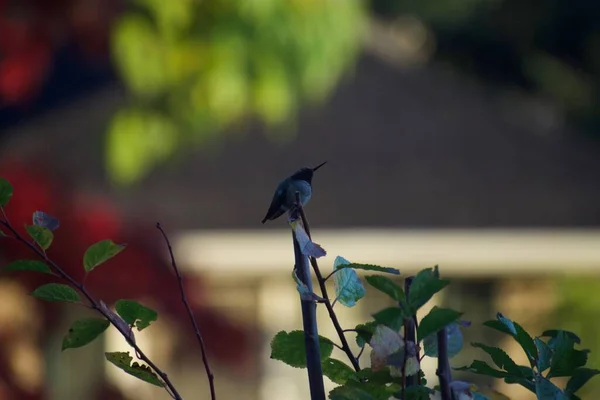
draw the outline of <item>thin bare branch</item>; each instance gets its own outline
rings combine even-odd
[[[34,244],[26,239],[12,226],[7,218],[3,208],[1,208],[3,218],[0,223],[8,229],[14,236],[17,240],[25,244],[39,256],[45,260],[48,264],[60,277],[68,282],[82,294],[90,303],[90,307],[103,315],[119,332],[133,348],[140,359],[146,363],[165,383],[167,392],[176,400],[182,400],[182,398],[168,377],[167,374],[157,367],[147,355],[134,343],[132,343],[128,340],[129,334],[123,327],[116,324],[111,320],[111,316],[104,310],[99,301],[94,298],[87,290],[84,285],[78,282],[72,277],[62,268],[49,258],[44,251]]]
[[[216,400],[216,393],[214,385],[214,374],[213,374],[208,361],[205,345],[203,338],[187,299],[183,284],[183,278],[178,268],[169,239],[159,222],[157,222],[156,227],[161,233],[167,245],[171,261],[172,266],[177,276],[182,301],[187,311],[201,350],[201,354],[207,377],[209,382],[211,397],[212,400]]]

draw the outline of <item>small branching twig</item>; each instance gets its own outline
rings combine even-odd
[[[105,307],[102,307],[101,302],[97,300],[91,295],[83,284],[78,282],[72,277],[67,272],[48,257],[45,251],[37,246],[22,236],[12,225],[7,218],[3,208],[0,207],[3,219],[0,222],[4,226],[13,234],[15,239],[21,242],[27,246],[46,262],[57,275],[68,282],[82,294],[90,303],[89,307],[103,315],[120,333],[135,351],[136,355],[148,365],[164,382],[171,397],[177,400],[182,400],[182,398],[168,377],[167,374],[157,367],[151,360],[130,338],[130,334],[122,324],[115,323],[114,319],[110,314]]]
[[[310,262],[315,272],[321,292],[321,297],[326,300],[324,303],[327,309],[328,313],[341,342],[342,348],[351,362],[353,367],[357,372],[361,370],[357,357],[355,357],[350,348],[341,326],[333,308],[333,306],[328,295],[326,285],[326,279],[324,279],[320,271],[316,258],[310,256]],[[296,205],[300,214],[304,228],[309,238],[312,240],[309,224],[300,200],[299,193],[296,193]]]
[[[216,400],[216,393],[214,385],[214,375],[209,365],[204,341],[201,333],[186,296],[183,284],[183,278],[177,266],[171,244],[167,236],[160,223],[161,222],[157,222],[156,227],[161,233],[167,245],[172,265],[177,277],[182,301],[186,309],[188,314],[201,350],[201,354],[207,377],[209,382],[211,397],[212,400]]]

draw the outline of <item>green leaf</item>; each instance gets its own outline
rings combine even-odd
[[[400,274],[399,270],[394,268],[390,268],[367,264],[349,263],[338,266],[337,270],[341,270],[347,268],[357,269],[371,271],[375,271],[384,273],[388,273],[396,275]]]
[[[73,289],[69,286],[62,284],[53,283],[49,283],[41,286],[36,289],[32,292],[32,296],[36,297],[43,300],[49,301],[72,302],[78,302],[81,300],[79,294]]]
[[[0,206],[4,207],[8,204],[13,194],[13,187],[9,181],[4,178],[0,178]]]
[[[271,358],[282,361],[287,364],[295,368],[306,368],[306,352],[304,332],[299,330],[289,332],[281,331],[277,333],[271,342]],[[328,339],[319,335],[319,342],[321,361],[328,359],[333,351],[333,343]]]
[[[125,372],[139,379],[159,387],[163,387],[164,385],[155,373],[146,365],[135,362],[131,363],[133,359],[129,354],[129,352],[106,352],[105,356],[108,361]]]
[[[448,325],[446,331],[447,337],[448,357],[451,358],[455,357],[463,348],[463,335],[458,323],[453,323]],[[423,339],[424,352],[426,356],[433,357],[438,357],[438,349],[437,336],[435,333],[427,336]]]
[[[117,312],[125,322],[131,326],[136,326],[139,332],[140,331],[149,326],[151,322],[156,321],[158,317],[158,313],[154,310],[142,305],[135,301],[123,299],[116,301],[115,308]]]
[[[126,247],[123,245],[117,245],[111,240],[102,240],[90,246],[86,251],[83,258],[84,268],[86,272],[90,272],[99,265],[121,252]]]
[[[479,343],[472,343],[473,348],[474,347],[483,349],[493,360],[497,367],[515,375],[522,376],[522,373],[518,365],[501,349],[483,344]]]
[[[408,296],[408,304],[411,310],[412,314],[416,314],[417,310],[429,301],[436,293],[440,291],[449,284],[449,281],[439,279],[434,272],[434,269],[430,268],[420,271],[414,278],[410,286],[410,290]]]
[[[336,359],[329,358],[321,362],[322,364],[323,374],[329,378],[333,382],[341,385],[345,384],[348,380],[353,378],[355,374],[354,370],[346,364]]]
[[[341,386],[334,389],[330,392],[328,396],[330,400],[376,400],[376,398],[372,396],[367,392],[363,390],[356,387],[346,386]]]
[[[4,269],[6,271],[28,271],[41,272],[49,274],[53,274],[53,273],[48,265],[40,261],[34,260],[17,260],[8,264]]]
[[[373,333],[377,325],[377,321],[370,321],[364,324],[360,324],[355,327],[356,333],[357,333],[356,342],[359,347],[364,347],[364,345],[370,341]]]
[[[405,392],[406,394],[405,398],[408,400],[429,400],[434,393],[434,390],[427,387],[423,385],[416,385],[407,387]],[[395,398],[403,398],[401,390]]]
[[[552,358],[550,369],[547,378],[565,376],[570,376],[576,369],[585,365],[587,361],[589,350],[578,350],[574,349],[575,342],[572,337],[564,332],[558,332],[554,346],[554,354]]]
[[[505,317],[501,313],[497,313],[497,320],[486,321],[484,325],[510,335],[518,342],[523,349],[530,360],[536,360],[538,356],[537,349],[532,337],[517,323]]]
[[[366,276],[366,280],[370,285],[389,296],[397,302],[405,301],[405,297],[403,289],[397,284],[387,277],[375,275]]]
[[[338,265],[348,264],[350,262],[339,256],[334,260],[334,271],[336,271],[333,277],[337,301],[347,307],[353,307],[359,299],[365,296],[366,292],[364,287],[353,269],[348,269],[338,270]]]
[[[404,322],[404,318],[407,317],[401,308],[397,307],[391,307],[384,309],[373,315],[373,317],[377,323],[387,326],[395,331],[399,331],[402,326]]]
[[[361,369],[359,372],[355,373],[355,377],[360,380],[365,380],[369,382],[380,386],[384,386],[392,382],[395,379],[391,376],[389,368],[383,369],[376,371],[369,367]]]
[[[73,323],[70,328],[67,335],[63,338],[62,347],[63,351],[69,348],[76,348],[81,347],[91,342],[108,328],[110,324],[108,320],[97,318],[82,318]]]
[[[552,349],[553,347],[553,342],[556,337],[562,332],[574,341],[574,343],[579,344],[581,343],[581,339],[574,333],[569,331],[563,330],[547,330],[542,333],[541,337],[550,337],[554,340],[551,340],[548,344]]]
[[[548,345],[539,338],[535,338],[534,341],[536,345],[537,349],[538,357],[536,361],[536,365],[540,374],[546,370],[550,367],[550,364],[552,356],[552,351]]]
[[[476,374],[483,375],[491,377],[500,378],[504,378],[510,375],[510,374],[504,371],[500,371],[495,369],[491,367],[486,363],[482,361],[478,360],[474,360],[469,367],[465,366],[452,369],[460,371],[469,371]]]
[[[576,393],[580,389],[594,376],[600,374],[600,370],[593,369],[587,368],[578,368],[573,372],[571,377],[567,383],[565,390],[566,395],[569,396]]]
[[[38,244],[41,249],[46,250],[49,248],[53,240],[54,235],[50,230],[44,227],[35,225],[25,225],[25,229],[33,240]]]
[[[438,331],[457,320],[464,313],[449,309],[434,306],[426,316],[421,321],[417,330],[417,338],[419,342],[429,335],[437,333]]]
[[[549,380],[540,375],[537,375],[535,381],[535,392],[538,400],[569,400],[560,389]]]

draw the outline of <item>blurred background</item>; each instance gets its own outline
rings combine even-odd
[[[499,345],[520,362],[526,361],[512,342],[480,325],[500,311],[537,335],[547,328],[566,328],[581,335],[584,347],[592,349],[589,366],[600,367],[600,296],[600,25],[600,3],[591,1],[479,0],[351,0],[0,0],[0,175],[12,182],[16,192],[6,211],[16,227],[30,222],[33,210],[43,210],[62,220],[49,256],[78,278],[82,278],[81,257],[88,245],[105,238],[128,243],[128,249],[96,271],[85,281],[93,293],[109,304],[120,298],[137,299],[159,311],[159,321],[137,336],[139,345],[166,371],[185,398],[208,398],[208,387],[197,347],[155,222],[160,220],[171,236],[191,301],[206,339],[219,399],[307,399],[306,373],[269,359],[269,341],[278,330],[302,329],[298,295],[290,276],[294,253],[285,220],[260,224],[277,183],[301,166],[329,162],[314,178],[315,195],[307,209],[315,241],[329,251],[320,268],[328,272],[337,254],[353,261],[399,268],[405,276],[437,263],[452,285],[431,302],[463,310],[473,326],[464,330],[466,340]],[[103,352],[128,348],[113,329],[85,348],[60,352],[62,336],[84,309],[36,301],[27,294],[48,279],[31,273],[0,275],[0,399],[168,399],[166,392],[132,378],[105,362]],[[337,308],[343,327],[351,328],[390,303],[370,290],[354,309]],[[456,377],[493,387],[517,399],[533,398],[521,389],[457,373]],[[8,240],[1,241],[1,263],[32,256],[24,247]],[[450,363],[458,367],[485,355],[468,347]],[[580,397],[591,400],[600,396],[600,381],[592,380]],[[325,312],[320,309],[320,334],[336,337]],[[433,371],[433,361],[425,359],[425,369]]]

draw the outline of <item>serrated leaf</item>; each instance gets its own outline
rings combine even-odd
[[[534,343],[536,344],[538,356],[536,363],[538,370],[541,373],[548,369],[550,366],[552,355],[552,351],[548,345],[539,338],[535,338]]]
[[[137,302],[132,300],[122,299],[115,302],[115,308],[117,312],[125,322],[131,326],[135,325],[139,332],[149,326],[151,322],[156,321],[158,317],[158,313],[154,310],[142,305]]]
[[[402,338],[403,342],[401,349],[387,356],[386,362],[390,367],[391,375],[394,377],[402,377],[402,371],[404,366],[404,373],[406,376],[410,376],[418,374],[420,370],[420,363],[417,357],[417,347],[415,343],[411,341],[404,341]]]
[[[463,315],[463,313],[450,309],[434,306],[426,316],[420,321],[417,331],[417,338],[419,342],[429,335],[434,334],[441,329],[454,322]]]
[[[53,273],[48,265],[40,261],[34,260],[17,260],[10,263],[4,267],[4,271],[27,271],[40,272],[49,274],[53,274]]]
[[[549,380],[540,375],[537,375],[535,381],[535,392],[538,400],[569,400],[560,389]]]
[[[436,293],[440,291],[449,284],[449,281],[440,279],[434,272],[434,269],[430,268],[421,271],[416,275],[412,281],[408,295],[408,303],[412,314],[416,314],[418,309],[428,302]]]
[[[71,326],[67,334],[63,339],[62,346],[63,351],[69,348],[76,348],[81,347],[91,342],[108,328],[110,324],[108,320],[97,318],[83,318],[74,322]]]
[[[486,352],[492,359],[496,366],[514,375],[523,376],[519,367],[502,349],[490,346],[480,343],[472,343],[472,347],[480,348]]]
[[[600,374],[600,370],[593,369],[587,368],[578,368],[573,372],[571,377],[567,383],[565,390],[565,393],[569,396],[576,393],[580,389],[593,377]]]
[[[329,394],[328,398],[331,400],[378,400],[372,396],[367,392],[363,390],[356,387],[341,386],[332,390]]]
[[[362,325],[361,323],[355,327],[356,334],[357,332],[356,342],[359,347],[362,347],[371,340],[372,335],[378,323],[374,321],[370,321]]]
[[[460,371],[469,371],[476,374],[488,376],[498,378],[504,378],[510,375],[506,372],[497,370],[486,363],[482,361],[478,360],[474,360],[470,366],[465,366],[452,369]]]
[[[448,357],[451,358],[459,354],[463,347],[463,335],[458,323],[453,323],[448,325],[446,331],[447,337]],[[438,351],[437,334],[434,333],[427,336],[423,339],[424,352],[426,356],[433,357],[438,357]]]
[[[353,307],[358,300],[365,296],[366,292],[362,283],[353,269],[347,269],[337,270],[339,265],[349,264],[350,262],[339,256],[334,260],[334,271],[336,271],[333,276],[337,301],[347,307]]]
[[[281,331],[277,333],[271,342],[271,358],[282,361],[287,364],[295,368],[306,368],[306,350],[304,332],[299,330],[289,332]],[[328,359],[333,351],[333,343],[328,339],[319,335],[319,342],[321,361]]]
[[[486,321],[484,325],[510,335],[517,341],[525,352],[529,359],[533,360],[537,359],[537,348],[533,339],[519,324],[505,317],[501,313],[497,313],[497,320]]]
[[[541,337],[551,337],[552,339],[548,344],[552,349],[553,347],[553,340],[556,339],[557,335],[561,332],[562,332],[574,341],[574,343],[579,344],[581,343],[581,339],[574,333],[569,331],[563,330],[547,330],[542,333]]]
[[[362,370],[355,373],[356,378],[362,381],[367,381],[376,385],[383,386],[387,384],[392,382],[394,378],[390,374],[389,369],[385,369],[376,371],[369,367],[361,369]]]
[[[89,273],[91,271],[95,268],[109,259],[115,256],[123,250],[124,250],[125,246],[116,244],[111,240],[102,240],[90,246],[86,251],[84,255],[83,262],[85,271]]]
[[[0,178],[0,206],[4,207],[8,204],[13,194],[14,189],[10,182],[4,178]]]
[[[54,235],[50,230],[46,228],[41,226],[31,225],[25,225],[25,228],[29,235],[38,245],[41,249],[46,250],[49,248],[53,240]]]
[[[338,266],[338,270],[348,268],[364,270],[369,271],[375,271],[384,273],[388,273],[396,275],[400,274],[400,270],[393,268],[383,267],[375,265],[355,263],[349,263]]]
[[[48,301],[71,302],[78,302],[81,300],[79,294],[73,289],[67,285],[54,283],[50,283],[41,286],[36,289],[32,292],[32,296],[44,300]]]
[[[547,378],[565,376],[570,376],[576,369],[585,365],[587,361],[589,350],[578,350],[574,349],[575,342],[572,337],[571,337],[564,332],[559,332],[555,338],[556,342],[554,345],[554,352],[551,363],[550,370]]]
[[[329,358],[321,362],[322,366],[323,374],[329,378],[333,382],[337,384],[341,385],[345,384],[348,380],[353,378],[355,374],[354,370],[346,364],[341,361],[336,359]]]
[[[164,385],[155,373],[146,365],[135,362],[132,363],[133,358],[129,354],[129,352],[106,352],[105,356],[108,361],[125,372],[139,379],[156,386],[163,387]]]
[[[407,317],[402,309],[398,307],[390,307],[380,311],[373,315],[374,320],[379,324],[384,325],[398,332],[403,325],[405,317]]]
[[[310,257],[319,258],[325,256],[327,253],[320,245],[315,243],[310,239],[308,235],[304,229],[300,220],[296,220],[291,222],[289,222],[295,234],[296,239],[303,255]]]
[[[60,225],[60,223],[58,219],[51,216],[41,211],[37,211],[33,213],[33,225],[40,226],[46,228],[52,231],[56,230]]]
[[[372,275],[370,276],[366,276],[365,278],[368,283],[375,288],[391,297],[391,298],[397,302],[401,302],[406,300],[403,289],[397,284],[390,279],[386,277],[377,275]]]

